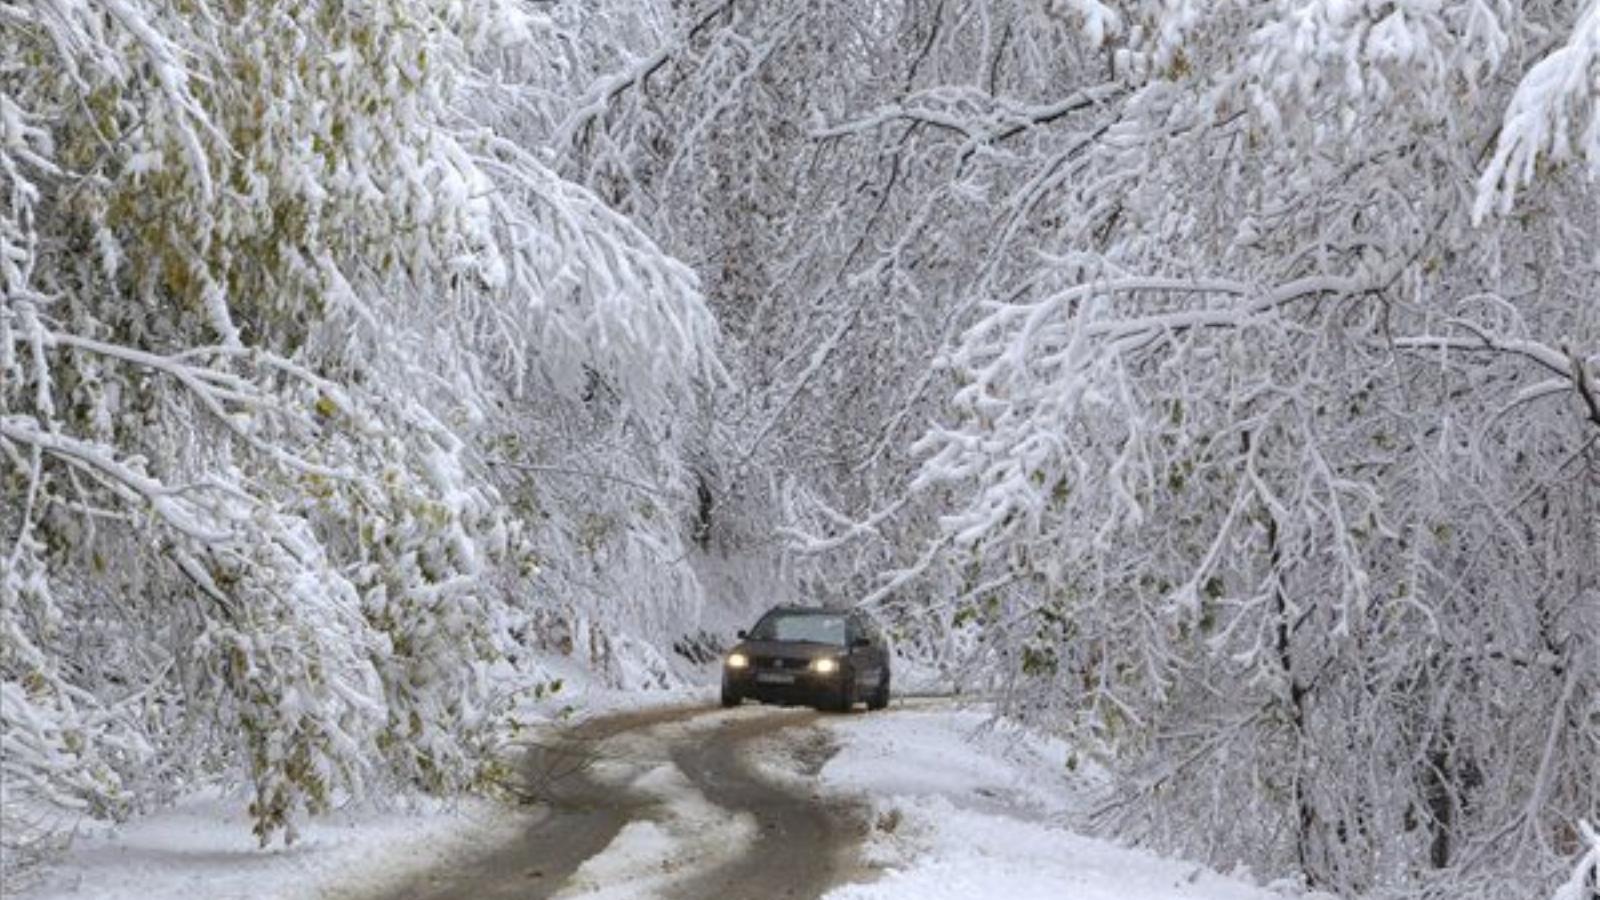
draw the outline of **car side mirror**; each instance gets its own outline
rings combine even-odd
[[[870,638],[864,637],[857,637],[852,642],[851,646],[854,648],[869,648],[872,644]]]
[[[743,640],[748,638],[748,634],[747,630],[741,629],[736,632],[736,638]]]

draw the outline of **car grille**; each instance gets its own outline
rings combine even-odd
[[[809,666],[809,660],[774,656],[755,656],[752,660],[754,668],[764,671],[777,671],[800,672],[807,670]]]

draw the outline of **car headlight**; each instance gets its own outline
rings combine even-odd
[[[813,661],[812,666],[813,671],[819,674],[830,674],[835,673],[840,666],[836,660],[829,658],[822,658]]]
[[[749,665],[749,661],[745,654],[736,652],[729,655],[726,660],[726,667],[733,669],[741,669],[745,668]]]

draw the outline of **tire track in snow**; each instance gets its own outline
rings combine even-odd
[[[545,900],[556,895],[583,862],[603,851],[629,821],[643,815],[651,805],[650,800],[593,779],[590,770],[603,751],[603,743],[624,734],[688,719],[705,712],[696,708],[672,707],[600,717],[559,734],[548,744],[530,746],[518,769],[525,790],[545,807],[543,814],[510,841],[430,870],[406,886],[383,897],[388,900]]]
[[[854,805],[786,787],[762,776],[744,757],[750,744],[765,739],[805,741],[820,768],[830,745],[816,738],[817,713],[748,708],[734,711],[679,707],[602,717],[572,729],[548,744],[531,747],[519,770],[531,794],[539,798],[544,813],[510,841],[429,870],[384,900],[538,900],[556,897],[717,897],[814,898],[843,881],[859,848],[865,814]],[[677,840],[684,854],[643,867],[628,849],[641,839]],[[723,836],[710,835],[709,846],[682,847],[685,831],[706,823],[709,808]],[[740,837],[751,839],[729,860]],[[619,769],[633,775],[618,779]]]
[[[808,712],[802,716],[788,715],[776,730],[770,716],[732,718],[704,735],[704,746],[680,745],[672,756],[679,767],[710,801],[723,808],[752,815],[758,825],[755,840],[737,859],[676,887],[668,896],[689,900],[712,897],[757,897],[779,900],[817,898],[843,881],[851,869],[866,828],[866,813],[856,805],[810,793],[794,793],[761,776],[748,760],[747,751],[752,742],[776,740],[791,744],[806,773],[814,775],[837,749],[824,733],[813,730],[820,715]]]

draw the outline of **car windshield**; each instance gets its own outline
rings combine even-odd
[[[808,613],[770,613],[758,622],[750,634],[750,638],[758,640],[810,642],[846,646],[846,621],[845,616]]]

